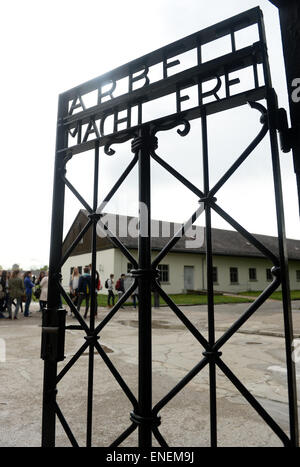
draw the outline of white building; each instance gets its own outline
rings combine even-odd
[[[267,259],[238,232],[219,229],[212,229],[214,280],[215,291],[226,292],[257,291],[265,288],[272,281],[271,268],[273,264]],[[173,249],[161,262],[159,266],[161,273],[160,281],[163,288],[167,293],[182,293],[189,290],[200,291],[207,289],[204,231],[204,227],[194,227],[187,235],[181,238]],[[100,229],[97,229],[97,268],[99,272],[102,285],[112,272],[117,279],[122,273],[128,274],[132,266],[120,250],[116,248]],[[117,234],[119,238],[133,257],[137,258],[137,218],[108,214],[102,220],[108,223],[110,230]],[[62,268],[63,284],[64,288],[68,291],[70,277],[73,267],[79,267],[82,271],[84,266],[91,264],[91,228],[76,247]],[[152,221],[152,255],[153,259],[173,235],[180,229],[181,225],[162,221]],[[300,288],[300,241],[288,239],[287,244],[291,290],[296,290]],[[63,251],[67,250],[88,221],[87,211],[80,210],[64,240]],[[264,235],[255,235],[255,237],[271,251],[277,253],[277,238]],[[104,286],[101,293],[106,293]]]

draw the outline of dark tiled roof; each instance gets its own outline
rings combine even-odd
[[[259,257],[264,257],[264,255],[244,237],[236,231],[212,228],[212,235],[213,254],[220,255]],[[170,237],[174,235],[180,228],[180,224],[175,224],[171,222],[152,220],[152,236],[154,230],[160,232],[152,238],[152,249],[157,250],[161,250],[167,243]],[[183,236],[178,241],[171,251],[175,252],[196,253],[204,253],[206,248],[205,243],[205,227],[193,227],[194,236],[197,228],[197,233],[196,238],[203,240],[197,243],[197,248],[195,248],[196,242],[192,237]],[[116,217],[116,233],[128,249],[132,248],[135,249],[138,247],[138,238],[129,235],[125,236],[118,228],[123,222],[123,229],[126,224],[134,230],[136,218],[118,215],[114,216],[107,213],[107,219],[109,216]],[[266,247],[274,254],[278,255],[278,241],[277,237],[257,234],[253,234],[256,239]],[[300,240],[287,239],[288,258],[291,260],[300,260]],[[170,236],[162,236],[162,232],[166,233],[170,230]],[[86,211],[82,211],[87,215]]]

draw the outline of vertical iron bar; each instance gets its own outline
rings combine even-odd
[[[61,302],[59,286],[60,274],[60,263],[62,255],[63,224],[64,218],[64,208],[65,186],[62,176],[65,170],[64,157],[64,153],[58,151],[67,146],[68,137],[63,125],[63,119],[68,110],[68,102],[60,94],[58,105],[58,114],[56,138],[56,147],[53,190],[51,232],[51,240],[49,264],[49,268],[47,308],[43,310],[43,322],[42,353],[45,346],[50,344],[52,355],[46,353],[44,356],[44,372],[43,395],[42,422],[42,447],[55,447],[56,399],[57,354],[57,341],[50,341],[43,342],[46,337],[44,333],[48,327],[58,327],[58,314],[61,307]]]
[[[293,347],[293,327],[289,279],[288,260],[286,243],[284,213],[282,190],[281,176],[277,135],[276,124],[274,120],[277,110],[277,98],[274,90],[270,89],[267,97],[269,116],[269,122],[273,172],[277,218],[278,240],[280,264],[280,270],[282,290],[282,298],[285,333],[285,342],[289,404],[290,432],[292,446],[299,447],[298,415],[297,406],[297,398],[296,375],[295,364],[292,357]]]
[[[299,447],[299,435],[298,420],[297,397],[296,374],[295,364],[292,358],[293,332],[292,311],[291,306],[288,261],[285,228],[284,213],[279,153],[277,135],[277,119],[276,117],[278,109],[277,97],[272,85],[270,70],[267,51],[267,47],[265,46],[263,57],[263,64],[265,83],[268,90],[267,96],[268,118],[272,159],[273,175],[275,196],[278,236],[278,241],[280,265],[280,272],[282,291],[283,314],[285,331],[285,343],[289,408],[290,433],[292,446]],[[265,31],[263,21],[259,21],[259,30],[260,38],[266,45]]]
[[[152,340],[151,317],[151,281],[148,274],[142,273],[138,279],[139,301],[139,307],[138,311],[139,319],[139,404],[140,416],[147,418],[151,418],[152,408]],[[139,226],[138,253],[139,269],[143,271],[150,271],[151,267],[151,221],[150,206],[151,202],[150,169],[150,144],[149,127],[145,126],[139,130],[139,135],[142,139],[142,145],[138,152],[139,182]],[[152,432],[150,424],[142,423],[139,427],[139,447],[144,448],[148,448],[152,446]]]
[[[211,212],[211,208],[208,201],[205,206],[205,211],[206,227],[205,231],[206,245],[206,262],[207,284],[208,308],[208,339],[211,347],[215,344],[215,330],[214,307],[213,267],[212,246]],[[210,418],[211,424],[210,428],[211,432],[211,447],[217,447],[217,415],[216,392],[216,366],[215,361],[211,357],[209,364],[210,396]],[[208,150],[207,121],[206,110],[203,106],[201,115],[202,135],[203,170],[204,192],[206,197],[208,196],[209,190],[209,165]]]
[[[93,334],[95,327],[96,292],[96,262],[97,250],[96,246],[97,234],[96,230],[97,224],[97,216],[95,216],[98,203],[98,186],[99,164],[99,144],[96,142],[94,161],[94,181],[93,204],[93,216],[94,214],[92,229],[92,267],[91,271],[90,310],[90,333]],[[89,347],[89,358],[88,381],[88,394],[87,417],[87,437],[86,441],[87,447],[91,447],[92,443],[92,433],[93,411],[93,392],[94,370],[94,342],[92,341]]]

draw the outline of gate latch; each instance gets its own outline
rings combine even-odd
[[[42,339],[41,353],[41,357],[43,360],[54,361],[64,361],[65,328],[66,312],[64,309],[58,309],[52,310],[48,309],[44,309],[43,312]]]
[[[285,153],[287,153],[293,149],[297,146],[300,146],[300,126],[292,127],[294,128],[289,128],[288,124],[287,113],[284,108],[280,108],[277,112],[276,126],[279,133],[280,142],[281,150]]]

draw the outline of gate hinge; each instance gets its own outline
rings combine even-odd
[[[279,134],[281,150],[285,153],[287,153],[296,147],[300,145],[300,126],[292,127],[294,128],[289,128],[288,124],[287,113],[284,108],[277,109],[276,122],[276,129],[278,130]]]

